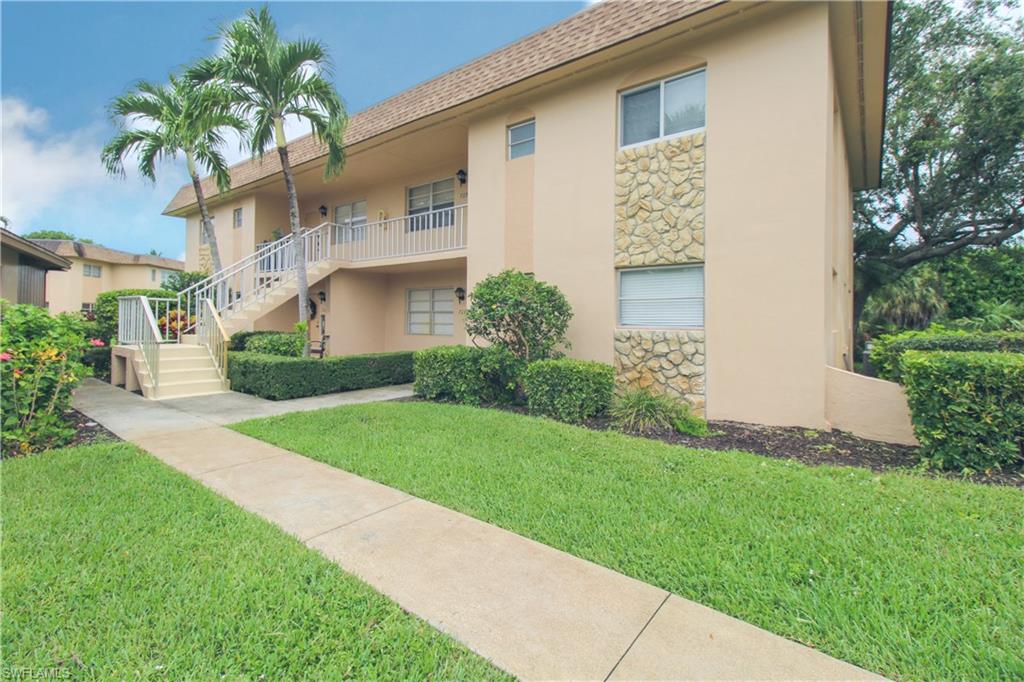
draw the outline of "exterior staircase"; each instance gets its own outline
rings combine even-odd
[[[118,343],[112,349],[112,382],[143,393],[145,398],[162,399],[228,392],[227,350],[230,334],[251,329],[254,322],[295,296],[298,291],[295,242],[290,236],[256,248],[255,252],[179,293],[176,298],[126,297],[119,298]],[[346,224],[325,223],[302,231],[300,243],[309,285],[315,283],[340,267],[353,264],[465,250],[467,205],[459,205],[372,223]]]

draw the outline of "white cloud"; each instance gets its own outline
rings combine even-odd
[[[36,229],[59,229],[92,239],[111,247],[140,252],[155,248],[166,253],[178,253],[184,246],[183,220],[161,217],[161,210],[186,179],[182,163],[168,162],[159,165],[156,184],[143,179],[134,167],[134,160],[126,159],[126,179],[109,177],[100,161],[101,148],[112,130],[104,121],[94,121],[74,130],[60,131],[52,129],[47,111],[21,99],[7,97],[0,100],[2,119],[2,157],[0,183],[0,213],[10,219],[12,229],[22,233]]]
[[[0,107],[2,114],[2,191],[0,195],[0,211],[16,225],[29,223],[43,210],[52,197],[74,191],[94,189],[104,182],[105,174],[100,162],[100,145],[95,141],[96,131],[86,129],[64,134],[48,132],[48,113],[19,99],[3,98]]]

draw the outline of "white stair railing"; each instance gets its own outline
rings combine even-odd
[[[118,344],[123,345],[137,345],[140,349],[155,392],[158,387],[159,379],[159,347],[163,339],[148,298],[144,296],[128,296],[118,298]]]
[[[332,258],[350,262],[403,257],[462,249],[467,245],[467,205],[463,204],[406,216],[357,225],[323,223],[313,228],[305,228],[301,234],[302,251],[308,268]],[[220,319],[227,319],[294,279],[296,275],[296,256],[292,236],[260,246],[250,255],[180,292],[173,307],[182,321],[174,331],[179,341],[181,334],[194,330],[201,311],[201,302],[209,300]]]
[[[211,299],[205,299],[199,303],[198,320],[196,327],[196,332],[199,343],[207,348],[211,356],[222,381],[227,379],[228,346],[229,338],[221,323],[220,317],[215,308]]]

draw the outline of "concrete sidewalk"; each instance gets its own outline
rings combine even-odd
[[[86,382],[76,394],[75,408],[248,510],[278,525],[400,604],[512,674],[525,679],[604,680],[608,679],[823,680],[881,679],[871,673],[636,580],[456,512],[221,427],[219,420],[266,416],[261,413],[248,414],[237,400],[221,410],[214,395],[184,411],[171,402],[155,403],[99,382]]]

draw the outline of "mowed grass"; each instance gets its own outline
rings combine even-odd
[[[62,668],[73,679],[456,679],[479,680],[505,677],[498,670],[273,526],[249,514],[127,444],[105,444],[54,451],[2,464],[3,588],[2,668]]]
[[[289,415],[234,425],[237,430],[471,515],[687,597],[874,671],[899,679],[1024,679],[1024,496],[1018,490],[841,467],[810,467],[738,452],[701,451],[499,411],[428,403],[380,403]]]

